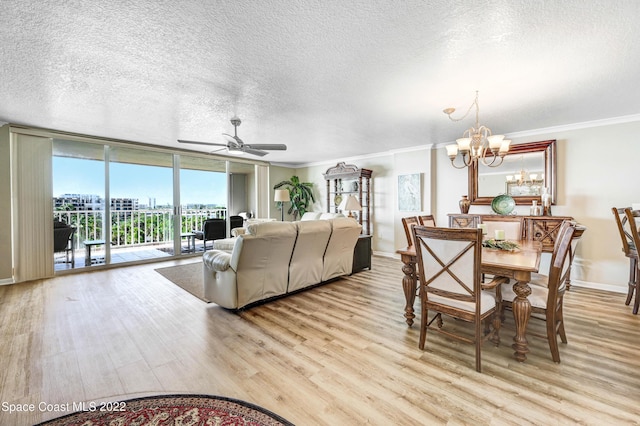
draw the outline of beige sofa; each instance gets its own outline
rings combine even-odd
[[[254,224],[247,227],[246,232],[236,237],[232,251],[214,250],[203,253],[204,292],[207,299],[223,307],[230,309],[238,309],[253,303],[303,289],[352,272],[353,257],[354,249],[362,227],[352,218],[342,218],[319,220],[308,220],[296,222],[270,222]]]

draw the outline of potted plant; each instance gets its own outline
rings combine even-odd
[[[291,179],[280,182],[274,186],[274,189],[278,189],[282,187],[289,190],[291,204],[287,213],[293,216],[296,221],[298,216],[302,217],[309,207],[311,203],[315,202],[312,188],[314,183],[305,182],[301,182],[298,176],[292,176]]]

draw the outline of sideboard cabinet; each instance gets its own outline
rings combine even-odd
[[[542,248],[544,252],[553,252],[553,250],[559,229],[564,220],[574,220],[574,218],[566,216],[524,216],[524,223],[523,238],[542,242]],[[475,228],[481,221],[481,217],[488,216],[497,216],[495,215],[469,214],[449,214],[449,227],[456,228]]]
[[[327,196],[326,200],[327,212],[337,213],[342,200],[349,195],[355,196],[363,209],[354,213],[358,222],[362,225],[362,234],[367,235],[372,235],[371,214],[371,184],[372,170],[360,168],[354,165],[347,165],[342,161],[335,166],[328,169],[323,176],[326,181],[326,190]],[[350,212],[342,212],[346,215]]]

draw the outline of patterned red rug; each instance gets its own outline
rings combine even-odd
[[[98,402],[85,405],[84,410],[41,423],[38,425],[57,426],[63,426],[80,425],[84,426],[139,425],[220,425],[231,426],[294,425],[281,417],[261,407],[239,400],[217,396],[203,395],[163,395],[102,404]]]

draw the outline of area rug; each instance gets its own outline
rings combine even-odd
[[[208,395],[162,395],[103,404],[98,403],[87,404],[84,410],[41,423],[38,425],[57,426],[82,426],[169,425],[227,425],[231,426],[292,425],[289,421],[265,409],[250,403],[235,399]]]
[[[159,273],[172,282],[183,289],[202,300],[208,303],[211,302],[205,298],[204,293],[203,271],[202,261],[193,263],[155,269],[155,271]]]

